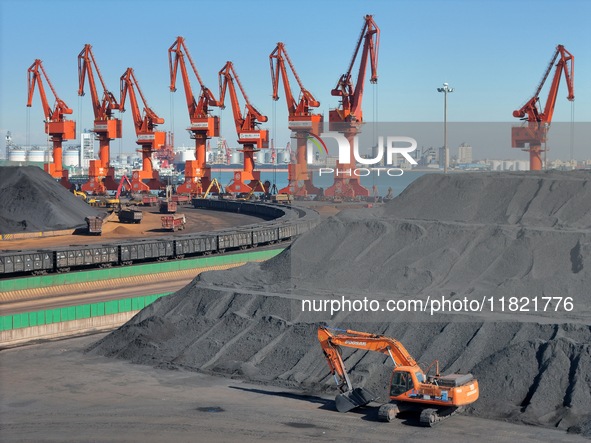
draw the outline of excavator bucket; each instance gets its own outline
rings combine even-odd
[[[357,407],[365,406],[366,405],[377,398],[377,397],[368,391],[363,388],[356,388],[352,390],[338,395],[335,397],[336,408],[338,412],[347,412]]]

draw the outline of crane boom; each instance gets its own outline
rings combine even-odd
[[[82,190],[89,193],[104,194],[106,189],[116,190],[118,185],[114,176],[114,169],[110,165],[110,140],[121,138],[122,134],[121,120],[114,117],[112,112],[119,110],[120,106],[115,97],[107,88],[97,64],[90,44],[86,44],[78,56],[79,96],[85,96],[84,88],[87,77],[91,94],[91,99],[95,118],[93,131],[99,141],[99,160],[91,160],[89,167],[89,181],[82,185]],[[103,98],[99,97],[94,74],[95,70],[103,89]]]
[[[128,95],[131,107],[134,124],[137,137],[136,143],[141,146],[142,160],[142,169],[134,171],[132,175],[131,189],[136,192],[148,192],[152,189],[160,189],[164,185],[160,182],[158,172],[153,169],[152,158],[152,153],[165,145],[166,139],[166,133],[163,131],[156,131],[156,126],[164,123],[164,119],[158,116],[149,106],[143,94],[132,68],[128,68],[124,74],[120,77],[120,111],[125,112],[125,102]],[[136,94],[136,89],[142,101],[143,105],[143,117],[140,109],[139,104]],[[144,183],[145,179],[149,183]]]
[[[561,45],[558,45],[533,96],[519,109],[513,112],[513,116],[527,121],[527,126],[516,127],[512,128],[512,147],[521,148],[530,152],[530,170],[542,170],[541,152],[545,151],[540,147],[547,140],[547,132],[552,120],[561,78],[563,73],[567,84],[568,92],[567,99],[572,102],[574,98],[574,56]],[[554,75],[550,86],[546,103],[542,110],[540,103],[540,93],[553,68],[555,67]],[[524,147],[529,143],[529,148]]]
[[[206,143],[209,138],[219,136],[219,117],[211,115],[211,106],[218,108],[219,104],[210,89],[206,87],[187,48],[184,38],[179,36],[168,50],[170,78],[170,92],[176,92],[176,81],[179,69],[181,73],[190,122],[189,130],[195,140],[195,160],[190,160],[185,163],[185,182],[176,188],[178,193],[187,193],[193,195],[202,194],[204,189],[208,189],[211,182],[211,172],[206,161]],[[194,95],[189,78],[185,57],[187,58],[200,85],[201,90],[198,100]]]
[[[295,164],[291,163],[288,167],[288,186],[278,192],[303,197],[310,194],[318,195],[321,191],[313,185],[307,169],[307,141],[310,133],[318,134],[323,120],[322,115],[312,113],[310,108],[316,108],[321,105],[303,85],[287,52],[283,43],[279,42],[269,56],[273,91],[273,100],[279,100],[279,81],[282,79],[288,111],[288,126],[295,134],[297,141],[297,155]],[[299,100],[296,101],[292,92],[287,71],[286,61],[300,88]]]
[[[45,132],[50,136],[53,146],[53,162],[44,165],[45,171],[55,178],[59,178],[62,185],[67,188],[71,188],[68,178],[68,171],[63,168],[62,155],[63,149],[62,144],[63,140],[71,140],[76,138],[76,125],[75,121],[68,120],[64,117],[73,113],[72,109],[68,107],[64,101],[58,96],[46,72],[40,59],[36,59],[32,65],[28,68],[28,94],[27,107],[31,107],[36,86],[38,87],[39,93],[44,114],[45,128]],[[53,108],[49,104],[46,94],[43,82],[43,77],[51,90],[55,99],[55,104]]]
[[[342,101],[340,110],[342,120],[349,118],[361,122],[362,120],[362,103],[367,63],[369,58],[371,69],[370,83],[375,84],[378,80],[377,68],[378,64],[379,39],[380,31],[371,15],[366,15],[364,24],[359,37],[350,63],[347,72],[340,77],[335,88],[331,91],[331,95],[342,97]],[[352,79],[352,70],[363,41],[363,48],[356,82],[353,86]]]
[[[249,193],[257,190],[267,193],[269,185],[265,186],[260,182],[260,171],[254,171],[254,153],[261,149],[268,148],[269,131],[257,129],[259,124],[269,119],[255,108],[251,103],[236,73],[232,62],[228,61],[219,72],[219,101],[220,107],[224,108],[226,91],[229,91],[231,104],[238,141],[243,147],[244,159],[243,170],[235,172],[233,182],[225,188],[228,192],[237,193]],[[245,101],[245,115],[242,114],[235,83],[237,85]]]

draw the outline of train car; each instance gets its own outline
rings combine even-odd
[[[153,240],[127,241],[119,245],[119,262],[123,265],[128,265],[136,262],[147,261],[166,260],[174,257],[174,240],[170,239],[155,239]]]
[[[72,269],[86,267],[107,267],[118,264],[118,249],[117,245],[81,245],[77,246],[73,246],[58,248],[53,251],[56,272],[66,272]]]
[[[175,252],[175,257],[180,258],[187,256],[201,254],[211,254],[218,251],[218,235],[214,233],[205,233],[196,235],[194,234],[174,238]]]
[[[281,224],[278,228],[278,238],[281,240],[285,240],[294,238],[298,233],[297,229],[297,225],[296,223],[286,222],[288,223]]]
[[[252,234],[252,240],[253,246],[260,246],[269,244],[273,244],[279,240],[278,227],[274,226],[261,225],[251,228]]]
[[[54,257],[52,251],[8,251],[0,253],[0,276],[22,273],[45,274],[43,273],[53,272],[54,264]]]
[[[232,231],[223,231],[218,233],[218,252],[223,252],[227,250],[240,249],[245,249],[252,246],[252,230],[239,231],[241,230],[234,230]]]
[[[70,246],[52,250],[30,251],[0,251],[0,278],[8,278],[21,274],[40,274],[50,272],[66,272],[73,269],[92,268],[131,264],[135,262],[148,262],[194,255],[201,255],[240,249],[290,240],[312,228],[320,222],[320,217],[316,211],[289,206],[224,200],[215,200],[193,199],[194,207],[237,212],[251,213],[272,220],[221,231],[180,235],[147,240],[130,240],[111,244]]]

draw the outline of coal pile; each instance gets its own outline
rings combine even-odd
[[[37,167],[32,166],[14,167],[0,167],[0,233],[4,234],[72,229],[86,226],[84,218],[91,215],[101,215],[96,209],[90,207],[80,199],[76,197],[52,178],[49,174]]]
[[[315,335],[319,324],[385,334],[399,339],[425,368],[437,358],[444,372],[472,372],[480,382],[480,399],[468,408],[468,413],[483,417],[557,427],[591,436],[591,265],[590,261],[591,239],[591,173],[488,174],[424,175],[387,206],[373,210],[347,211],[329,219],[294,242],[287,251],[267,262],[220,272],[204,273],[182,290],[147,307],[126,324],[94,345],[91,352],[161,367],[182,368],[299,388],[314,392],[337,393]],[[303,300],[373,299],[380,300],[422,300],[444,296],[451,300],[514,297],[570,296],[573,310],[553,305],[546,309],[513,312],[499,309],[448,314],[417,312],[312,312],[302,309]],[[344,358],[354,384],[374,391],[385,401],[392,364],[379,354],[345,350]]]

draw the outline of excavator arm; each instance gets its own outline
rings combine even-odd
[[[334,377],[338,388],[341,392],[335,399],[337,410],[342,413],[359,406],[363,406],[374,400],[375,396],[363,388],[353,388],[341,355],[341,346],[382,353],[391,358],[395,367],[400,366],[408,367],[421,371],[414,359],[399,341],[385,336],[351,330],[335,329],[322,326],[318,328],[318,338],[329,367],[331,373]]]
[[[332,347],[344,346],[368,351],[379,352],[391,357],[395,366],[416,366],[417,364],[415,360],[400,342],[392,338],[381,335],[351,330],[338,329],[334,328],[320,327],[318,333],[320,342]]]

